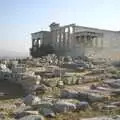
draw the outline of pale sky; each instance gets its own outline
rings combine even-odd
[[[22,52],[28,52],[30,47],[31,47],[31,32],[35,32],[37,31],[49,29],[49,24],[54,21],[60,23],[61,25],[72,24],[70,23],[75,23],[81,26],[86,26],[99,28],[115,30],[120,30],[120,0],[0,0],[0,49],[15,51]]]

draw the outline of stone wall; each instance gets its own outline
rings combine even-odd
[[[93,28],[88,27],[78,26],[74,24],[72,24],[64,26],[59,26],[59,24],[56,24],[58,26],[54,28],[56,29],[51,29],[51,31],[43,31],[35,33],[32,34],[32,41],[41,39],[41,44],[45,44],[45,45],[49,44],[52,45],[55,50],[55,54],[62,56],[69,56],[67,55],[74,57],[87,55],[86,56],[102,57],[107,58],[112,58],[119,59],[120,57],[118,57],[120,53],[120,47],[119,49],[120,43],[120,33],[119,31],[115,31],[105,30]],[[75,34],[77,33],[84,32],[87,31],[96,33],[100,33],[103,34],[102,40],[101,38],[97,38],[97,41],[94,41],[93,39],[92,44],[93,44],[91,47],[85,46],[81,43],[79,45],[76,41]],[[39,47],[35,49],[36,51],[39,49],[40,45],[38,45]],[[32,46],[32,51],[34,47],[33,48],[34,43]],[[55,23],[53,24],[54,26],[55,24]]]

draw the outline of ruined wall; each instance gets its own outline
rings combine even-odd
[[[73,24],[71,25],[60,27],[55,30],[51,31],[52,39],[52,44],[56,51],[56,54],[61,55],[69,55],[74,57],[78,56],[82,56],[86,55],[88,56],[93,55],[97,57],[109,57],[111,56],[109,52],[110,51],[114,52],[111,54],[114,54],[115,49],[119,51],[120,39],[120,34],[118,32],[106,30],[103,30],[91,28],[79,26],[76,26]],[[103,33],[103,44],[101,49],[101,42],[99,38],[98,37],[97,43],[97,46],[93,45],[93,47],[87,47],[81,44],[79,44],[77,43],[75,38],[74,35],[76,32],[84,32],[82,31],[87,31],[99,33]],[[92,43],[95,44],[96,44],[96,43]]]
[[[35,33],[32,34],[32,50],[37,50],[39,49],[41,44],[46,45],[50,44],[51,45],[52,45],[55,50],[55,53],[58,55],[68,56],[67,55],[75,57],[80,56],[85,56],[83,55],[89,56],[109,58],[115,58],[119,59],[120,57],[120,36],[120,31],[115,31],[105,30],[93,28],[85,27],[81,26],[77,26],[74,24],[72,24],[64,26],[59,26],[59,24],[54,23],[50,25],[51,31],[42,31]],[[80,43],[77,42],[76,39],[75,35],[76,33],[85,32],[85,31],[98,33],[102,33],[103,34],[102,41],[101,43],[101,38],[97,38],[97,43],[95,39],[94,41],[93,39],[92,46],[85,46],[82,42]]]
[[[120,44],[120,33],[116,31],[115,33],[115,31],[103,30],[91,28],[86,27],[76,26],[75,28],[75,32],[89,31],[94,32],[103,33],[103,46],[101,49],[99,46],[99,41],[98,39],[98,43],[97,47],[87,48],[85,48],[85,55],[90,56],[92,55],[97,58],[100,57],[116,59],[120,59],[120,54],[119,56],[120,52],[120,46],[119,48]]]
[[[72,44],[73,40],[73,34],[74,30],[73,26],[75,25],[69,25],[67,26],[59,27],[58,29],[51,31],[52,37],[52,44],[56,51],[56,54],[59,55],[67,55],[67,52],[70,51],[71,47],[72,49],[73,43]]]
[[[47,31],[40,31],[42,32],[33,33],[32,36],[32,41],[35,42],[36,39],[36,45],[39,44],[45,44],[43,45],[51,44],[51,33]],[[38,40],[38,41],[37,42],[37,40]],[[39,43],[39,41],[40,41],[40,42]],[[33,43],[33,44],[34,44],[35,43]]]
[[[52,42],[51,37],[51,33],[48,31],[40,31],[42,32],[33,33],[32,36],[32,46],[31,50],[30,48],[32,57],[41,57],[43,55],[47,54],[47,50],[49,54],[49,50],[50,52],[52,48],[51,46]]]

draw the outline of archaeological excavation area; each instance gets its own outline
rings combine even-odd
[[[30,50],[31,57],[26,58],[22,59],[0,59],[0,64],[0,120],[120,120],[120,47],[120,32],[118,31],[104,30],[95,28],[85,27],[74,24],[60,26],[60,24],[54,22],[49,26],[51,30],[47,31],[42,31],[36,32],[31,34],[32,42],[32,46]]]
[[[94,59],[86,57],[76,57],[76,58],[69,56],[59,57],[54,54],[50,54],[39,58],[33,58],[17,60],[2,60],[0,66],[0,76],[3,80],[18,84],[22,86],[25,90],[26,94],[17,98],[12,98],[5,100],[0,101],[0,116],[1,120],[34,120],[38,119],[39,120],[120,120],[120,66],[119,62],[114,62],[109,59],[103,59],[105,58],[98,59]],[[1,94],[4,96],[7,94]]]

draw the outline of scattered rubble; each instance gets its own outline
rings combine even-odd
[[[77,112],[89,110],[89,109],[94,110],[94,109],[101,112],[106,110],[108,114],[109,111],[120,111],[120,84],[119,73],[120,75],[119,69],[113,66],[110,61],[99,59],[100,60],[88,59],[86,56],[84,59],[79,57],[77,58],[71,58],[70,56],[66,57],[58,57],[54,55],[43,56],[45,57],[34,59],[29,59],[23,62],[19,63],[14,61],[15,62],[7,64],[1,63],[0,66],[0,79],[6,80],[20,84],[25,90],[27,94],[22,100],[20,104],[13,105],[8,107],[7,109],[14,107],[13,114],[13,118],[21,120],[33,120],[37,119],[44,120],[44,118],[51,118],[49,117],[55,118],[59,114],[67,113],[72,112]],[[98,117],[94,118],[84,119],[82,120],[102,120],[107,119],[114,120],[118,120],[119,118],[114,119],[111,117],[104,116],[106,117]],[[7,94],[3,93],[5,92],[0,92],[1,97]],[[0,118],[5,116],[1,111]],[[4,107],[0,106],[0,109],[4,109]]]
[[[29,94],[31,95],[26,96],[23,101],[25,101],[23,102],[27,105],[34,105],[39,104],[41,100],[40,99],[40,98],[34,95]]]
[[[69,112],[70,111],[74,111],[76,109],[76,105],[67,101],[59,100],[61,101],[56,102],[53,107],[54,111],[60,113]]]

